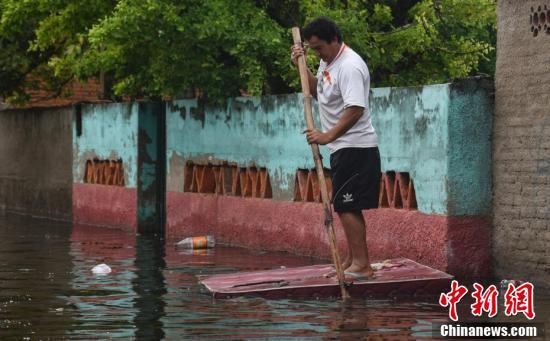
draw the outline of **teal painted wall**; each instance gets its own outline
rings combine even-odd
[[[78,116],[75,112],[73,126],[73,183],[83,183],[86,161],[94,158],[115,160],[122,158],[123,162],[125,181],[125,187],[137,189],[137,213],[138,229],[140,233],[147,232],[162,233],[163,226],[159,223],[163,221],[165,192],[163,183],[165,171],[160,165],[165,165],[164,157],[159,158],[159,130],[159,117],[164,115],[165,103],[136,102],[132,103],[90,104],[82,105],[81,114],[81,135],[77,135],[77,124]]]
[[[373,114],[373,122],[379,135],[383,171],[402,171],[409,172],[414,182],[418,207],[421,212],[456,216],[461,215],[488,215],[491,204],[491,142],[493,103],[491,96],[493,86],[490,81],[482,79],[467,79],[448,84],[442,84],[411,88],[375,88],[371,97],[371,107]]]
[[[466,80],[450,84],[442,84],[411,88],[374,88],[371,97],[371,110],[373,114],[373,122],[379,135],[383,171],[409,172],[414,182],[419,211],[429,214],[462,215],[487,215],[489,210],[491,193],[490,162],[491,158],[490,141],[492,125],[491,120],[493,107],[487,86],[476,80]],[[242,167],[252,163],[269,169],[274,200],[291,200],[294,192],[294,176],[297,168],[314,168],[310,149],[301,133],[304,127],[302,98],[300,94],[258,97],[242,97],[230,99],[222,106],[202,106],[192,99],[167,103],[167,191],[183,191],[183,169],[186,160],[225,160],[237,162]],[[329,154],[326,148],[322,147],[324,166],[328,167]]]
[[[490,212],[492,204],[492,169],[491,145],[494,102],[493,98],[494,86],[492,81],[481,79],[472,79],[450,84],[449,129],[448,183],[449,198],[447,210],[451,215],[485,215]]]
[[[183,166],[185,160],[207,160],[211,158],[236,162],[241,166],[247,166],[254,162],[258,167],[268,167],[274,199],[289,200],[293,198],[295,172],[297,168],[314,168],[310,148],[301,132],[305,127],[303,108],[303,98],[299,93],[290,95],[255,97],[241,97],[229,99],[225,106],[210,106],[202,107],[194,100],[185,100],[168,103],[166,116],[167,128],[167,160],[168,164],[167,191],[183,191]],[[329,159],[328,149],[321,147],[325,166],[328,167]]]
[[[138,197],[137,203],[138,233],[164,233],[164,207],[165,189],[164,184],[166,172],[164,167],[165,163],[164,155],[165,151],[160,129],[165,124],[163,119],[165,106],[164,102],[142,102],[138,104],[138,172],[138,183],[137,187]]]
[[[73,183],[83,183],[86,161],[96,157],[100,159],[115,159],[122,158],[124,168],[125,186],[129,188],[136,188],[137,180],[137,167],[138,119],[137,104],[121,103],[113,103],[109,104],[87,104],[82,106],[82,134],[77,137],[76,124],[73,124]]]
[[[141,141],[143,147],[141,160],[141,169],[138,171],[139,175],[138,180],[141,185],[142,190],[147,191],[149,187],[154,185],[156,178],[156,172],[157,150],[158,137],[157,134],[157,120],[154,112],[154,106],[147,103],[140,103],[139,106],[139,138]]]
[[[443,84],[414,88],[374,88],[370,101],[373,114],[373,123],[378,134],[382,165],[382,171],[388,171],[409,172],[415,187],[418,209],[424,213],[447,214],[448,191],[446,189],[446,175],[448,170],[447,157],[449,148],[448,131],[449,84]]]
[[[379,136],[383,171],[409,172],[414,182],[419,211],[430,214],[463,215],[487,215],[491,202],[491,153],[490,144],[493,105],[491,97],[491,85],[482,80],[465,80],[459,82],[412,88],[377,88],[372,90],[371,103],[374,124]],[[186,160],[225,160],[235,162],[244,167],[254,165],[268,168],[275,200],[292,200],[294,191],[294,179],[297,168],[314,168],[311,151],[304,138],[303,100],[300,94],[274,96],[230,98],[224,105],[203,105],[194,100],[182,100],[166,103],[166,143],[167,191],[183,191],[184,167]],[[121,104],[84,105],[82,109],[82,135],[77,137],[73,128],[73,173],[75,182],[83,182],[85,161],[94,157],[124,160],[126,187],[135,188],[137,183],[138,151],[138,104]],[[154,170],[144,163],[140,177],[150,176]],[[325,167],[329,166],[329,154],[327,148],[321,147]],[[148,115],[142,116],[140,127],[147,127]],[[145,153],[154,157],[155,151],[150,149]],[[150,182],[143,178],[143,186]]]

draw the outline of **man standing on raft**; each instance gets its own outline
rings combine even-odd
[[[303,35],[308,45],[321,60],[316,76],[308,69],[310,92],[318,101],[322,128],[322,132],[315,129],[307,129],[305,133],[309,144],[327,145],[330,152],[330,163],[333,189],[332,196],[333,205],[344,228],[348,246],[348,253],[343,265],[346,277],[356,279],[366,279],[372,277],[374,273],[371,267],[366,242],[366,224],[361,210],[378,208],[381,169],[377,135],[372,125],[368,102],[370,86],[370,75],[367,65],[359,55],[343,43],[340,31],[334,22],[327,18],[321,17],[314,20],[303,29]],[[291,51],[292,62],[296,65],[299,57],[306,54],[304,46],[293,45]]]

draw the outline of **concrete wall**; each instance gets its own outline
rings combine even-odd
[[[281,250],[312,256],[329,257],[329,248],[322,223],[323,213],[319,203],[293,202],[298,168],[313,168],[311,152],[301,132],[304,126],[302,97],[298,94],[289,95],[229,99],[224,106],[204,106],[194,101],[176,101],[167,105],[167,236],[175,239],[198,234],[214,234],[221,242],[259,249]],[[483,80],[473,79],[452,83],[413,88],[393,88],[373,89],[371,104],[374,124],[379,134],[383,171],[409,172],[414,183],[419,210],[388,208],[365,211],[369,246],[373,259],[407,257],[462,277],[484,276],[488,274],[490,255],[490,223],[488,218],[491,201],[491,153],[490,142],[493,104],[491,99],[492,85]],[[184,180],[204,174],[185,166],[188,161],[203,164],[222,160],[237,163],[239,167],[255,166],[268,168],[274,198],[245,197],[195,192],[184,188]],[[336,231],[341,248],[345,247],[340,222],[335,218]],[[324,165],[328,166],[328,151],[322,146]]]
[[[82,106],[81,124],[82,128],[81,134],[79,136],[76,127],[72,130],[74,144],[73,151],[73,175],[75,183],[84,183],[86,161],[94,158],[115,160],[121,158],[124,165],[125,188],[137,188],[137,149],[138,137],[137,133],[138,127],[138,103],[111,103],[109,104],[88,104]]]
[[[73,132],[73,152],[74,156],[73,169],[74,184],[73,189],[73,199],[74,221],[78,223],[119,227],[140,232],[162,233],[163,229],[160,222],[164,219],[165,178],[164,103],[133,103],[91,104],[83,105],[80,114],[75,114],[75,122]],[[95,160],[118,161],[122,166],[123,181],[110,181],[105,179],[120,178],[115,175],[115,166],[110,162],[108,170],[100,163],[94,164],[97,174],[90,182],[89,163]]]
[[[419,211],[426,213],[447,214],[448,191],[446,189],[446,175],[448,171],[447,156],[449,148],[448,123],[448,112],[450,99],[449,84],[431,86],[412,88],[391,88],[373,89],[373,95],[371,99],[371,106],[373,113],[373,122],[378,133],[383,171],[391,170],[405,172],[409,172],[414,182]]]
[[[274,200],[293,200],[295,173],[298,168],[314,168],[310,148],[304,141],[304,137],[301,133],[305,127],[303,108],[303,97],[299,94],[259,97],[243,97],[228,99],[226,106],[201,106],[194,100],[176,101],[167,105],[167,154],[168,164],[167,191],[183,192],[184,165],[186,160],[206,161],[210,158],[235,162],[244,167],[254,163],[259,167],[265,167],[269,170]],[[329,154],[325,147],[321,147],[325,166],[328,166]],[[319,116],[315,110],[314,116]]]
[[[371,100],[374,124],[380,139],[380,148],[383,171],[409,172],[414,182],[419,211],[428,214],[441,214],[453,216],[470,215],[489,215],[491,203],[491,157],[490,142],[493,105],[490,95],[493,86],[484,79],[470,79],[448,84],[433,85],[414,88],[374,88]]]
[[[419,211],[427,214],[460,215],[488,215],[491,203],[491,186],[490,141],[493,104],[490,98],[493,86],[482,80],[466,80],[451,84],[444,84],[412,88],[373,88],[371,103],[374,124],[379,136],[383,171],[409,172],[414,182]],[[202,107],[192,100],[174,102],[167,107],[167,154],[168,164],[167,191],[183,192],[184,166],[186,160],[226,160],[236,162],[243,167],[253,163],[268,169],[275,200],[293,200],[294,184],[297,168],[314,168],[310,149],[301,133],[304,126],[302,98],[300,94],[230,99],[226,106],[212,107]],[[324,166],[328,167],[329,153],[325,147],[321,147],[324,159]]]
[[[72,167],[74,183],[73,188],[73,219],[75,223],[118,227],[130,230],[135,230],[137,226],[137,185],[138,163],[138,103],[113,103],[111,104],[90,104],[81,106],[80,125],[76,114],[73,132],[73,160]],[[84,179],[86,175],[86,162],[97,158],[101,160],[117,160],[121,158],[124,172],[124,186],[119,186],[100,184],[85,183]],[[81,125],[81,132],[76,128]]]
[[[502,277],[530,279],[539,285],[550,287],[550,92],[550,55],[547,50],[550,45],[550,34],[543,32],[533,22],[533,15],[539,16],[544,10],[546,23],[539,22],[543,30],[549,26],[548,17],[550,6],[550,1],[546,0],[533,1],[527,0],[515,1],[498,1],[498,24],[496,82],[496,98],[493,143],[493,160],[494,206],[493,210],[494,232],[493,246],[496,274]]]
[[[67,220],[71,218],[72,158],[71,126],[73,108],[67,107],[37,110],[30,109],[24,110],[12,110],[0,112],[0,210],[10,210],[32,215]]]
[[[494,85],[492,80],[486,79],[472,79],[465,81],[453,83],[450,88],[450,99],[448,124],[449,148],[447,159],[448,168],[446,188],[449,194],[447,204],[447,211],[450,216],[473,215],[479,215],[486,216],[490,214],[492,204],[491,153],[491,142],[494,105]]]
[[[301,133],[304,127],[301,94],[229,99],[224,106],[207,106],[195,101],[179,101],[153,106],[146,103],[90,104],[75,110],[72,121],[60,112],[56,114],[66,118],[58,122],[48,116],[48,110],[24,118],[9,113],[2,117],[7,123],[2,125],[5,135],[20,142],[2,144],[6,164],[21,154],[29,157],[20,163],[28,168],[4,174],[43,174],[42,168],[35,166],[33,157],[54,160],[58,154],[67,157],[61,164],[71,176],[71,152],[54,145],[48,148],[54,134],[47,130],[60,125],[72,130],[73,219],[77,223],[112,226],[135,230],[142,222],[156,228],[165,208],[163,174],[167,176],[166,206],[167,236],[176,238],[195,233],[213,233],[223,242],[250,247],[285,251],[316,256],[328,256],[328,246],[322,225],[321,204],[309,202],[294,202],[296,173],[299,168],[313,169],[310,149]],[[412,88],[394,88],[374,89],[371,98],[373,121],[379,133],[383,171],[409,172],[414,182],[419,210],[389,208],[364,212],[368,223],[369,241],[374,258],[408,257],[461,276],[487,274],[490,232],[487,211],[490,204],[490,157],[491,111],[490,87],[481,80],[468,80],[455,83]],[[198,162],[224,160],[236,163],[240,167],[267,167],[271,185],[270,195],[243,198],[238,196],[184,191],[184,179],[189,173],[186,161]],[[124,183],[112,183],[95,179],[103,173],[86,171],[88,162],[96,160],[122,160]],[[19,195],[12,181],[10,198]],[[46,204],[59,209],[55,200],[43,200]],[[33,126],[43,127],[39,134],[26,128]],[[329,156],[326,149],[322,148],[326,167]],[[198,167],[192,173],[200,178],[202,168]],[[164,115],[166,115],[166,147],[164,140]],[[256,171],[248,169],[246,175],[252,178]],[[41,200],[42,190],[31,194]],[[344,238],[337,222],[340,242]],[[116,168],[98,168],[104,169],[106,174]],[[71,136],[69,132],[65,137],[70,144]],[[27,148],[35,152],[20,151]]]
[[[165,102],[150,102],[148,103],[139,103],[138,108],[139,115],[138,124],[138,184],[137,188],[138,212],[138,233],[145,234],[157,233],[164,236],[165,202],[166,195],[165,182],[166,175],[165,118]]]

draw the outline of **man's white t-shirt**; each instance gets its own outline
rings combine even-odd
[[[378,138],[371,121],[369,106],[370,75],[367,65],[359,55],[343,43],[341,48],[336,58],[328,65],[322,59],[317,73],[317,98],[319,105],[322,129],[324,133],[334,127],[343,114],[346,108],[353,106],[358,106],[364,108],[363,114],[356,124],[340,137],[327,145],[331,154],[342,148],[355,147],[365,148],[378,146]]]

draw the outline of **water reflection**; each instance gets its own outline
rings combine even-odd
[[[323,261],[277,253],[265,253],[236,248],[218,246],[213,250],[194,252],[176,250],[170,240],[166,247],[154,237],[139,236],[101,227],[73,226],[29,220],[0,218],[0,339],[72,339],[101,340],[114,338],[154,340],[211,339],[291,338],[334,339],[394,339],[401,340],[431,338],[431,323],[447,321],[447,310],[439,306],[436,298],[419,301],[355,299],[344,305],[338,299],[306,300],[270,300],[242,297],[225,300],[215,300],[198,282],[197,276],[238,271],[248,271],[315,264]],[[549,299],[536,299],[537,322],[548,321]],[[102,276],[92,274],[91,268],[100,263],[106,263],[113,269],[112,273]],[[459,305],[459,316],[469,316],[469,307],[467,303]]]
[[[73,312],[76,322],[67,332],[70,339],[80,338],[89,339],[107,339],[115,337],[133,338],[134,334],[133,322],[137,312],[133,305],[136,294],[132,286],[132,282],[136,276],[134,264],[135,246],[135,236],[115,230],[90,226],[74,226],[71,233],[70,253],[73,265],[73,277],[71,283],[72,290],[64,297],[74,307]],[[113,271],[107,275],[95,275],[90,271],[94,266],[101,263],[107,263]]]
[[[74,324],[73,316],[67,309],[66,301],[61,297],[62,293],[70,290],[70,282],[72,275],[72,264],[68,255],[71,226],[67,224],[54,223],[15,216],[0,217],[0,339],[4,339],[8,336],[15,339],[34,338],[45,335],[56,338],[62,337],[67,329]]]
[[[135,273],[136,275],[132,282],[133,290],[137,295],[134,300],[134,307],[137,311],[134,321],[136,328],[135,337],[139,340],[157,340],[161,339],[165,336],[161,319],[165,314],[164,309],[166,305],[163,297],[167,292],[165,286],[163,272],[166,266],[165,260],[164,241],[153,235],[138,235],[136,239]]]

